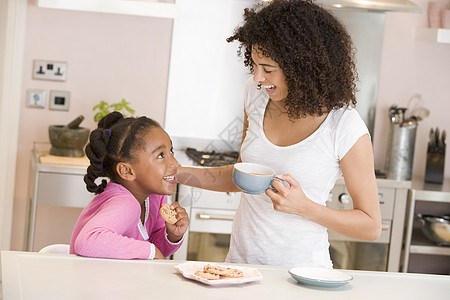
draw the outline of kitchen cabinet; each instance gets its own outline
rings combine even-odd
[[[83,178],[86,173],[86,169],[89,164],[89,160],[85,157],[78,158],[70,157],[60,157],[49,155],[48,150],[43,150],[33,149],[30,162],[30,176],[27,196],[28,206],[28,221],[26,239],[26,251],[35,251],[40,249],[34,249],[34,241],[36,226],[37,209],[38,205],[42,205],[62,207],[67,207],[84,208],[93,198],[94,194],[87,192]]]
[[[416,30],[416,40],[429,41],[435,42],[438,43],[450,44],[450,29],[438,28],[419,28],[417,29]]]
[[[445,179],[443,184],[438,184],[424,183],[423,179],[418,180],[414,180],[408,196],[408,202],[409,208],[407,212],[407,218],[402,271],[405,272],[412,272],[446,274],[450,274],[450,247],[440,246],[427,239],[424,235],[421,230],[420,224],[416,217],[419,213],[423,215],[433,215],[442,216],[450,213],[450,179]]]

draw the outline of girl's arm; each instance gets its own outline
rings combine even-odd
[[[266,193],[272,200],[274,205],[274,209],[280,211],[288,213],[294,213],[311,220],[327,228],[344,235],[354,238],[366,240],[374,240],[378,238],[381,232],[381,215],[378,197],[378,192],[374,170],[374,162],[370,138],[367,134],[360,137],[357,141],[340,162],[341,169],[343,174],[346,186],[353,201],[354,210],[336,210],[316,203],[306,197],[298,182],[293,179],[290,175],[284,175],[279,177],[288,181],[291,187],[287,189],[282,183],[275,181],[273,184],[278,191],[267,190]]]
[[[131,230],[131,227],[137,227],[137,222],[140,216],[140,209],[139,204],[136,200],[128,201],[122,198],[115,201],[110,201],[103,206],[102,210],[86,223],[79,233],[74,243],[74,247],[75,253],[82,256],[103,258],[124,259],[148,259],[155,255],[155,246],[147,241],[133,239],[125,236],[126,232]]]

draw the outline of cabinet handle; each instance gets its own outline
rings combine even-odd
[[[229,221],[233,221],[234,217],[235,216],[225,215],[215,214],[211,214],[199,213],[198,215],[197,213],[197,218],[201,220],[220,220]]]

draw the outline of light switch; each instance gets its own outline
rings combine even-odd
[[[38,90],[31,89],[27,90],[27,105],[28,107],[45,108],[46,92],[45,90]]]
[[[68,91],[63,91],[51,90],[50,92],[49,109],[52,110],[62,110],[67,111],[69,110],[70,102],[70,92]]]

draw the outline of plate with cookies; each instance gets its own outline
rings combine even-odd
[[[191,279],[210,285],[227,285],[247,283],[262,280],[262,275],[257,269],[248,267],[234,266],[204,262],[185,262],[174,267],[179,272],[186,278]]]

